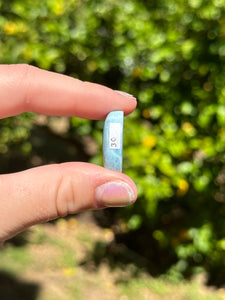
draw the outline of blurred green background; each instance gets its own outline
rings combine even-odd
[[[169,280],[181,280],[203,272],[207,273],[208,283],[219,286],[224,285],[225,271],[225,56],[225,0],[191,0],[187,1],[163,0],[144,1],[130,0],[125,1],[111,0],[106,1],[76,0],[16,0],[6,1],[0,0],[0,63],[8,64],[17,63],[27,63],[84,80],[98,83],[133,94],[138,100],[137,110],[125,119],[124,138],[124,172],[134,180],[138,188],[138,201],[129,208],[108,210],[94,215],[99,223],[114,230],[114,242],[123,243],[132,251],[145,259],[142,265],[153,276],[163,276]],[[88,161],[102,165],[101,145],[103,121],[93,121],[74,118],[50,118],[27,113],[0,121],[0,156],[1,173],[11,172],[46,163],[77,160]]]

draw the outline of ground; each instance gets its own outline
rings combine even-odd
[[[149,299],[156,300],[160,299],[167,300],[220,300],[225,299],[225,293],[223,289],[218,290],[204,286],[204,274],[188,282],[173,283],[160,279],[153,278],[144,270],[131,263],[124,265],[113,261],[107,254],[106,248],[113,246],[114,234],[110,228],[102,228],[97,225],[90,212],[66,219],[60,219],[54,222],[33,226],[30,230],[13,240],[6,243],[0,253],[0,289],[1,299],[36,300],[103,300],[110,300]]]

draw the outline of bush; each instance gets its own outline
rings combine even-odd
[[[139,197],[136,204],[119,212],[131,231],[147,227],[152,240],[158,250],[163,249],[175,258],[168,267],[167,274],[192,274],[201,267],[214,275],[215,281],[222,284],[225,272],[225,188],[225,70],[224,66],[225,56],[224,39],[225,35],[225,0],[153,1],[108,1],[46,0],[41,2],[36,0],[13,0],[8,2],[0,0],[0,33],[0,63],[27,63],[89,81],[96,82],[131,93],[138,98],[138,107],[134,113],[126,118],[124,137],[124,171],[133,178],[138,187]],[[74,130],[82,136],[93,135],[100,145],[103,121],[96,122],[71,118],[70,132]],[[1,120],[1,137],[8,131],[8,136],[16,136],[25,140],[29,131],[22,124],[19,130],[10,124],[17,121]],[[9,137],[0,143],[0,151],[5,154],[8,150]],[[91,160],[96,163],[101,163],[101,154]]]

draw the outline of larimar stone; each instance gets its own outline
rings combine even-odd
[[[104,167],[109,169],[112,170],[122,172],[123,145],[123,130],[124,116],[124,112],[122,111],[111,111],[107,116],[104,124],[103,137],[103,157]]]

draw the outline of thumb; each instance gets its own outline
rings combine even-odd
[[[17,233],[34,224],[51,220],[55,218],[72,214],[88,209],[95,209],[113,206],[125,206],[131,204],[136,200],[137,194],[136,187],[132,180],[124,174],[105,169],[99,166],[86,163],[80,163],[65,163],[39,167],[17,173],[0,176],[0,188],[1,192],[0,201],[0,242],[5,240],[11,237]]]

